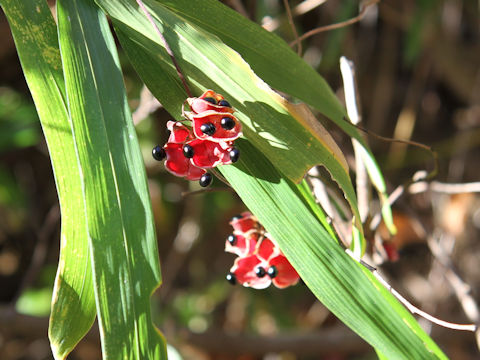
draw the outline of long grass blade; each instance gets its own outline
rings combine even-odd
[[[0,2],[9,21],[25,76],[38,112],[42,127],[47,143],[55,178],[60,205],[62,221],[60,241],[61,247],[59,263],[53,296],[49,332],[52,350],[56,359],[64,359],[91,327],[95,317],[95,306],[84,205],[80,175],[65,99],[65,90],[62,67],[55,23],[46,2],[33,0],[2,0]]]
[[[154,289],[159,286],[161,279],[153,218],[143,162],[128,106],[120,67],[114,41],[104,14],[90,0],[58,0],[57,4],[58,24],[61,54],[64,68],[68,105],[81,174],[93,273],[95,294],[104,359],[166,359],[166,347],[164,339],[152,323],[149,300]]]

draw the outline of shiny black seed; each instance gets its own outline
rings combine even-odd
[[[191,145],[185,144],[183,147],[183,153],[186,158],[192,158],[194,155],[194,151]]]
[[[275,266],[271,266],[268,270],[267,273],[270,278],[275,278],[278,274],[277,268]]]
[[[211,136],[216,132],[216,128],[215,127],[212,123],[205,123],[200,126],[200,130],[205,134]]]
[[[206,187],[210,185],[212,181],[212,175],[210,173],[206,173],[202,175],[199,181],[200,186],[202,187]]]
[[[235,285],[237,281],[236,282],[236,278],[234,274],[233,273],[229,273],[226,275],[226,279],[230,284]]]
[[[267,274],[266,270],[262,267],[257,267],[255,270],[255,275],[256,273],[257,277],[261,278],[265,276]]]
[[[231,221],[235,221],[243,218],[243,216],[239,214],[238,214],[234,216],[233,216],[231,220]]]
[[[230,117],[223,117],[221,120],[221,126],[226,130],[232,130],[235,126],[236,124],[234,120]]]
[[[227,107],[231,107],[230,103],[227,101],[223,99],[224,100],[220,100],[218,103],[218,105]]]
[[[202,100],[204,100],[211,103],[216,105],[217,103],[217,102],[214,98],[210,97],[206,97]]]
[[[166,156],[166,153],[164,149],[158,145],[157,146],[153,148],[152,153],[153,158],[158,161],[162,161]]]
[[[227,241],[233,246],[235,246],[237,242],[237,238],[234,234],[230,234],[227,238]]]
[[[232,162],[233,163],[237,162],[239,158],[240,154],[240,152],[237,148],[233,148],[229,153],[230,159]]]

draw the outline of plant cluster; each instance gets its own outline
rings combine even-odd
[[[300,278],[298,274],[281,251],[277,244],[265,230],[254,216],[249,212],[245,212],[240,215],[233,217],[230,223],[234,230],[232,234],[228,236],[225,246],[225,251],[238,255],[226,279],[233,284],[239,283],[246,287],[251,287],[257,289],[263,289],[268,287],[272,283],[278,288],[284,288],[297,284]]]
[[[212,175],[205,170],[221,165],[227,165],[235,162],[239,159],[240,151],[234,147],[234,142],[241,134],[242,125],[233,114],[234,110],[228,101],[221,95],[207,89],[200,97],[190,97],[186,101],[192,111],[182,111],[185,120],[191,122],[191,129],[182,122],[168,121],[167,128],[170,132],[169,140],[162,148],[158,145],[153,149],[152,154],[155,159],[159,161],[165,160],[165,166],[168,171],[177,176],[184,177],[189,180],[199,180],[199,184],[204,188],[212,182]]]

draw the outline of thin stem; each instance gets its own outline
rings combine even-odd
[[[182,192],[181,195],[184,198],[188,196],[197,195],[212,192],[233,192],[233,189],[229,188],[209,188],[205,189],[201,189],[199,190]]]
[[[143,3],[143,0],[136,0],[139,6],[153,27],[155,31],[160,38],[164,45],[166,50],[172,61],[176,69],[178,77],[179,77],[184,87],[188,97],[192,97],[192,93],[188,85],[179,65],[177,62],[175,57],[172,51],[165,38],[158,27]]]
[[[424,171],[419,171],[414,174],[414,176],[403,184],[398,186],[388,197],[388,203],[391,205],[403,194],[405,190],[413,184],[422,181],[428,181],[437,175],[438,171],[438,154],[429,146],[418,142],[406,140],[387,138],[374,133],[358,125],[351,123],[354,127],[370,136],[386,142],[401,143],[418,147],[423,149],[429,152],[433,159],[433,168],[430,172]],[[373,218],[370,224],[370,229],[373,230],[377,228],[380,223],[381,218],[381,214],[377,213]],[[345,121],[349,121],[346,118]]]
[[[288,21],[292,29],[293,35],[294,35],[297,46],[297,53],[300,57],[302,53],[302,48],[301,41],[298,40],[298,33],[295,26],[291,10],[289,5],[288,0],[283,0],[287,15]]]
[[[397,298],[412,314],[416,314],[422,317],[431,322],[444,327],[456,330],[475,332],[477,330],[477,326],[474,324],[460,324],[448,322],[437,318],[423,311],[416,307],[407,300],[401,295],[390,285],[385,281],[379,273],[375,270],[372,274]]]
[[[322,32],[328,31],[344,27],[355,23],[361,20],[364,16],[368,7],[375,4],[381,0],[370,0],[364,5],[357,16],[348,20],[341,22],[325,26],[320,27],[307,32],[294,41],[288,45],[292,46],[305,39],[312,36]]]
[[[444,327],[456,330],[467,331],[473,332],[477,331],[477,325],[473,324],[460,324],[448,322],[437,318],[423,311],[416,307],[407,300],[400,294],[390,285],[383,278],[378,272],[376,268],[357,258],[354,255],[351,251],[347,249],[346,252],[355,260],[359,262],[369,270],[377,279],[383,285],[413,314],[416,314],[422,317],[431,322]]]
[[[413,194],[423,192],[429,190],[435,192],[441,193],[450,194],[471,193],[480,192],[480,182],[464,183],[442,183],[437,181],[433,181],[429,183],[425,182],[421,182],[413,184],[409,187],[409,192]]]

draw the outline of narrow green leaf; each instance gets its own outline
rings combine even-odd
[[[56,182],[62,217],[60,257],[52,303],[49,333],[52,350],[56,359],[64,359],[91,327],[95,317],[95,306],[87,237],[85,213],[80,176],[73,139],[65,103],[65,90],[55,23],[45,1],[31,0],[0,0],[9,21],[27,82],[37,109],[50,154]]]
[[[307,285],[322,303],[326,305],[333,313],[389,359],[446,359],[444,354],[421,328],[411,315],[374,277],[370,272],[346,254],[321,225],[301,198],[297,186],[283,177],[261,153],[245,141],[242,141],[242,155],[237,166],[223,166],[219,169],[237,192],[250,210],[256,215],[281,248]]]
[[[200,2],[193,2],[189,0],[157,0],[162,4],[193,24],[204,30],[216,35],[227,45],[238,52],[252,68],[255,73],[272,87],[293,96],[315,108],[339,126],[350,136],[358,140],[363,148],[362,157],[373,184],[377,190],[383,205],[382,212],[385,222],[391,233],[395,233],[390,206],[387,200],[385,181],[378,165],[366,142],[356,129],[346,118],[346,112],[329,86],[320,74],[294,53],[290,47],[283,40],[215,0],[204,0]]]
[[[176,56],[181,67],[190,84],[196,88],[198,94],[209,88],[213,89],[226,97],[236,110],[235,114],[243,124],[245,138],[249,140],[270,159],[281,172],[294,181],[299,182],[307,170],[317,164],[323,164],[343,190],[354,214],[358,215],[355,194],[348,172],[348,168],[341,152],[330,136],[312,116],[307,107],[293,105],[270,89],[262,80],[255,75],[239,54],[224,44],[214,35],[201,30],[156,1],[144,0],[156,22]],[[186,96],[179,86],[174,86],[159,88],[160,83],[178,78],[171,61],[164,49],[160,39],[145,15],[139,10],[135,0],[95,0],[112,19],[122,44],[130,59],[144,81],[161,103],[174,115],[180,115],[180,108]],[[358,216],[356,216],[357,226],[361,228]]]
[[[68,103],[80,168],[94,278],[94,286],[104,359],[166,359],[166,347],[164,339],[152,324],[149,301],[151,294],[161,281],[153,219],[143,162],[128,106],[115,44],[106,19],[91,0],[59,0],[57,6],[60,47],[64,69]]]

